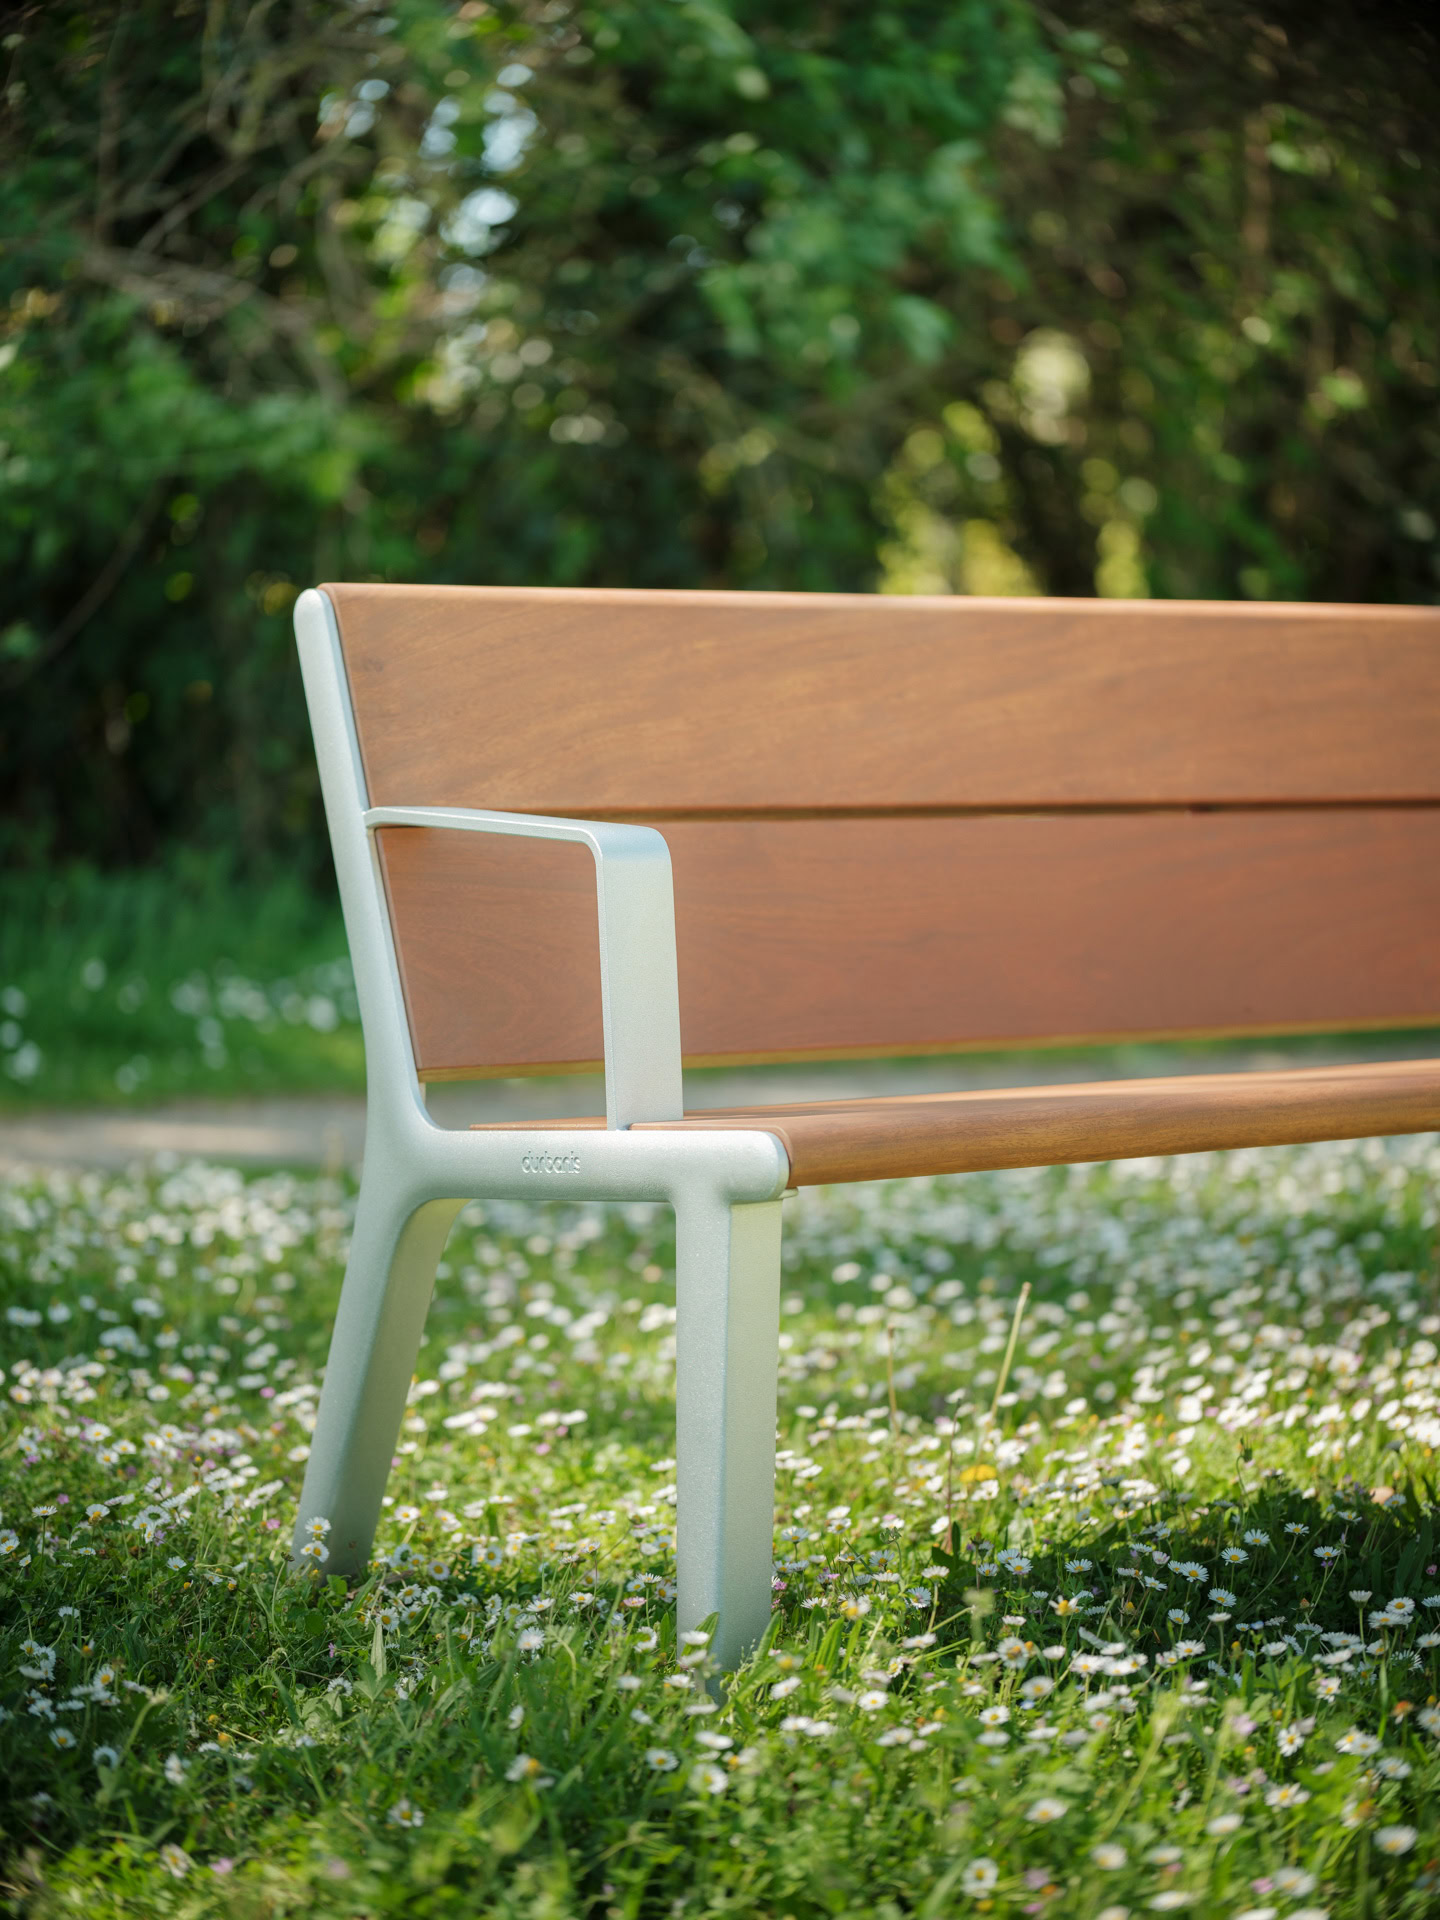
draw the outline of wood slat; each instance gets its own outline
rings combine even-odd
[[[1385,810],[687,822],[663,827],[674,860],[683,1048],[690,1063],[876,1055],[1082,1040],[1420,1025],[1440,1019],[1440,812]],[[601,1056],[593,874],[582,848],[390,828],[380,836],[419,1065],[427,1078],[594,1064]]]
[[[665,817],[743,812],[1433,801],[1440,797],[1440,609],[1422,608],[332,585],[372,803],[474,806],[586,816]]]
[[[570,1071],[601,1064],[603,1054],[597,897],[593,855],[579,843],[388,828],[377,834],[415,1056],[423,1078],[454,1077],[467,1071],[495,1075]]]
[[[749,1128],[760,1126],[780,1138],[790,1158],[792,1185],[812,1185],[978,1170],[1104,1160],[1427,1131],[1440,1124],[1440,1061],[1400,1061],[1358,1066],[1158,1079],[852,1101],[698,1114],[671,1126]]]
[[[643,1130],[763,1130],[776,1135],[789,1155],[792,1185],[812,1185],[1412,1133],[1440,1127],[1440,1061],[1425,1060],[1292,1070],[1063,1085],[692,1112],[679,1122],[643,1123]],[[535,1123],[511,1131],[546,1131],[602,1128],[603,1118]]]

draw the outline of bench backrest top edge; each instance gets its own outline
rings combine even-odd
[[[470,806],[581,816],[945,808],[1440,802],[1440,608],[637,591],[331,585],[371,803]]]

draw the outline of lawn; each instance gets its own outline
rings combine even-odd
[[[1435,1138],[849,1188],[788,1202],[774,1615],[765,1647],[722,1691],[698,1635],[677,1642],[673,1613],[672,1221],[662,1209],[467,1208],[447,1252],[370,1579],[351,1589],[323,1568],[291,1575],[284,1561],[353,1203],[342,1183],[189,1164],[151,1178],[57,1175],[2,1197],[0,1248],[7,1428],[0,1464],[3,1900],[20,1915],[280,1915],[753,1916],[1062,1915],[1072,1920],[1186,1910],[1200,1920],[1404,1920],[1440,1905],[1440,1618],[1435,1481],[1440,1401]]]
[[[52,1105],[136,1106],[167,1098],[363,1089],[363,1046],[339,906],[292,878],[239,882],[212,861],[182,858],[167,868],[104,875],[85,869],[0,875],[0,1112]]]

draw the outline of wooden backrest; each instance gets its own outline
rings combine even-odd
[[[1440,614],[1436,609],[332,585],[371,804],[452,805],[656,822],[674,860],[684,1050],[690,1062],[896,1053],[1084,1039],[1420,1024],[1440,1015]],[[418,1063],[427,1078],[593,1065],[601,1056],[593,871],[578,847],[388,829],[379,836]]]

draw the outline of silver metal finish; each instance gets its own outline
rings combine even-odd
[[[435,1200],[406,1214],[373,1176],[362,1181],[352,1246],[327,1362],[321,1412],[306,1473],[301,1505],[303,1517],[324,1516],[333,1524],[328,1544],[331,1570],[358,1574],[368,1560],[441,1254],[461,1201]]]
[[[297,1520],[296,1556],[311,1518],[330,1519],[331,1570],[357,1574],[367,1562],[439,1259],[452,1221],[467,1198],[646,1200],[671,1204],[677,1220],[677,1443],[679,1623],[683,1630],[718,1612],[714,1650],[725,1666],[736,1663],[764,1630],[770,1607],[781,1196],[788,1184],[788,1159],[778,1138],[765,1131],[631,1132],[634,1120],[677,1118],[681,1111],[678,999],[669,857],[662,836],[646,828],[451,809],[369,808],[333,608],[325,595],[309,590],[296,603],[296,632],[366,1044],[367,1138],[356,1226]],[[433,1125],[416,1071],[372,831],[385,824],[581,840],[596,858],[607,1090],[606,1132],[450,1131]]]
[[[716,1196],[698,1195],[677,1207],[677,1531],[678,1613],[682,1629],[718,1613],[712,1652],[723,1669],[733,1668],[765,1631],[771,1604],[782,1201],[733,1205]]]

